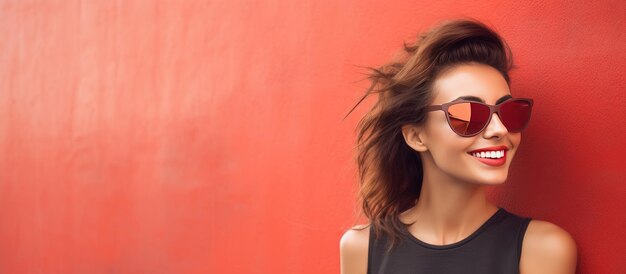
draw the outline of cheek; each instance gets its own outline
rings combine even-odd
[[[510,134],[509,139],[512,149],[513,150],[509,151],[509,159],[506,160],[510,162],[513,159],[516,153],[516,152],[519,148],[519,146],[521,142],[521,133],[518,133],[514,134]]]
[[[463,138],[455,133],[450,127],[445,117],[435,117],[437,118],[430,119],[427,125],[429,135],[431,140],[438,143],[453,142]]]
[[[443,120],[434,121],[430,124],[429,133],[431,141],[435,142],[440,146],[442,145],[450,148],[450,150],[457,150],[454,148],[464,148],[472,144],[472,138],[462,137],[455,133],[450,127],[444,117]]]
[[[433,125],[430,131],[429,138],[429,148],[431,151],[434,161],[441,167],[445,166],[454,167],[462,167],[461,163],[466,160],[464,156],[467,150],[472,144],[474,142],[474,138],[468,138],[462,137],[453,132],[446,122],[442,125]]]
[[[513,147],[517,148],[521,142],[521,133],[517,133],[515,134],[511,134],[511,135],[510,139]]]

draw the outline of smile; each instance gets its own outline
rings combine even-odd
[[[487,151],[471,153],[472,156],[482,158],[500,158],[504,157],[504,150],[501,150],[497,151]]]
[[[496,151],[484,151],[472,153],[467,153],[472,156],[473,156],[473,158],[484,164],[491,166],[502,166],[506,161],[506,151],[504,150],[498,150]]]

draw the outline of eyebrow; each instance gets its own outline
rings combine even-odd
[[[461,96],[450,102],[461,100],[475,101],[485,103],[485,101],[481,98],[474,96]],[[510,95],[505,95],[497,100],[496,105],[501,103],[507,100],[507,99],[514,98]]]

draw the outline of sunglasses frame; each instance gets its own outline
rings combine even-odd
[[[489,124],[494,113],[498,113],[497,114],[501,120],[500,109],[502,105],[515,101],[523,101],[529,103],[532,112],[532,107],[534,102],[532,98],[511,98],[497,105],[491,105],[484,103],[475,101],[465,100],[461,100],[453,101],[439,105],[431,105],[426,107],[426,112],[428,112],[440,110],[444,111],[447,121],[451,129],[457,134],[462,137],[471,137],[476,135],[482,132]],[[452,125],[449,114],[448,109],[450,106],[461,103],[469,103],[467,102],[483,105],[489,108],[490,112],[487,120],[483,127],[474,134],[464,135],[456,131]],[[527,122],[520,130],[514,132],[520,132],[526,129],[529,123]]]

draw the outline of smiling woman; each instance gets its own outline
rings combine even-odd
[[[379,68],[371,68],[370,80],[372,84],[361,100],[376,92],[379,100],[358,124],[359,199],[363,213],[370,220],[369,224],[354,226],[346,231],[340,240],[341,274],[395,273],[575,273],[576,245],[569,233],[549,222],[518,215],[490,202],[485,195],[485,187],[500,185],[506,181],[509,169],[521,142],[521,132],[529,125],[534,99],[516,97],[511,94],[509,72],[513,67],[512,54],[504,40],[492,29],[474,18],[445,21],[419,36],[415,43],[405,44],[403,54],[397,59]]]

